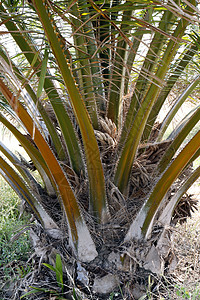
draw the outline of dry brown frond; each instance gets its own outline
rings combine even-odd
[[[192,213],[196,210],[198,210],[198,200],[192,198],[192,195],[188,195],[187,192],[181,199],[178,204],[174,212],[172,223],[175,224],[178,222],[181,224],[182,224],[187,221],[187,218],[192,216]]]

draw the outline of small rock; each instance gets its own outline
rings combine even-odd
[[[93,291],[100,294],[106,294],[112,292],[118,285],[119,287],[120,282],[117,276],[116,276],[112,274],[109,274],[101,278],[96,278],[94,281],[93,287]]]

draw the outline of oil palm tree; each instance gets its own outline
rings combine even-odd
[[[146,270],[160,275],[173,260],[170,238],[171,228],[178,221],[175,217],[176,209],[184,199],[184,195],[200,174],[200,168],[191,166],[199,155],[200,139],[200,132],[194,129],[200,118],[198,105],[169,133],[170,124],[180,107],[195,90],[200,81],[198,62],[199,37],[198,32],[198,6],[195,0],[185,1],[94,1],[90,0],[66,1],[31,0],[27,2],[6,0],[0,3],[0,15],[3,37],[0,49],[1,75],[0,79],[1,105],[0,121],[16,138],[29,156],[30,162],[18,156],[1,143],[0,172],[20,197],[28,203],[36,219],[42,226],[47,239],[56,242],[56,251],[62,255],[66,270],[68,266],[67,258],[72,257],[79,268],[78,277],[82,284],[88,285],[92,273],[93,281],[89,288],[99,294],[108,293],[121,284],[130,283],[129,290],[134,293],[131,286],[138,270]],[[192,65],[194,76],[174,101],[173,106],[162,122],[158,122],[158,117],[166,103],[173,88],[183,78],[187,67]],[[186,218],[195,206],[195,202],[191,200],[181,217]],[[12,38],[12,43],[7,41],[8,36]],[[189,135],[189,142],[183,143]]]

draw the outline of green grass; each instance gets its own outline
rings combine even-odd
[[[5,181],[0,176],[0,270],[3,271],[4,277],[0,280],[4,281],[11,277],[16,275],[20,277],[24,276],[30,269],[30,265],[26,265],[26,260],[30,257],[31,253],[31,246],[29,240],[28,232],[22,232],[17,239],[11,240],[12,237],[17,233],[18,233],[23,226],[29,223],[30,216],[27,214],[23,215],[23,217],[19,219],[19,208],[20,200],[19,198]]]
[[[186,299],[195,300],[200,299],[200,286],[196,286],[196,288],[192,291],[190,291],[190,287],[186,288],[187,287],[181,287],[177,285],[175,285],[176,291],[176,295],[182,299]]]

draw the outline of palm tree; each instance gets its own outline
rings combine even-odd
[[[191,134],[200,117],[198,104],[169,135],[170,124],[179,109],[199,84],[200,80],[198,61],[199,38],[197,29],[199,9],[196,1],[126,1],[65,1],[33,0],[27,2],[6,0],[0,3],[0,13],[2,33],[12,38],[12,43],[8,44],[6,38],[2,39],[0,50],[1,75],[0,79],[1,105],[0,122],[15,136],[30,158],[29,162],[17,156],[1,143],[0,172],[20,197],[28,203],[37,220],[42,226],[48,240],[56,241],[56,252],[61,254],[66,268],[68,267],[67,257],[72,256],[79,267],[78,275],[83,284],[93,275],[91,290],[100,294],[109,293],[120,284],[130,283],[129,290],[134,293],[132,286],[138,270],[146,270],[160,275],[173,260],[170,238],[171,228],[176,224],[175,211],[183,199],[185,193],[198,177],[200,173],[200,167],[192,167],[192,163],[199,156],[200,140],[200,131]],[[184,76],[185,68],[192,65],[194,70],[189,83],[174,101],[173,106],[162,122],[158,123],[158,116],[167,102],[169,93]],[[181,218],[187,218],[196,203],[191,200]],[[9,49],[15,45],[14,53]],[[183,143],[189,135],[189,142]]]

